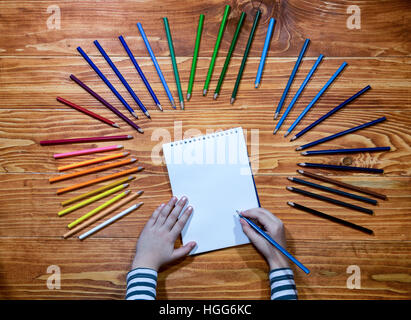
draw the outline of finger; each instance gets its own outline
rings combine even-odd
[[[177,198],[173,196],[169,201],[162,209],[159,214],[157,219],[156,224],[160,226],[163,225],[163,224],[170,212],[174,206],[177,200]]]
[[[251,242],[255,243],[261,236],[248,224],[245,220],[240,218],[240,223],[244,232]]]
[[[263,226],[266,227],[271,223],[273,222],[273,219],[274,215],[270,212],[264,209],[260,208],[253,208],[255,209],[251,209],[240,212],[243,216],[249,218],[254,219]]]
[[[188,199],[186,198],[188,197],[183,196],[177,203],[172,211],[167,218],[164,224],[164,226],[166,226],[168,230],[171,230],[174,225],[176,222],[182,210],[186,204]]]
[[[154,210],[154,211],[148,222],[149,225],[154,225],[155,221],[156,223],[157,218],[160,213],[160,212],[165,205],[164,203],[162,204]]]
[[[193,207],[189,206],[187,208],[174,225],[171,231],[172,234],[176,239],[178,235],[179,235],[186,224],[190,216],[193,211]]]
[[[191,242],[190,242],[185,245],[174,250],[171,257],[172,261],[176,260],[188,255],[191,251],[196,245],[197,244],[193,241]]]

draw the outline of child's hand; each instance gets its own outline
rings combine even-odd
[[[270,270],[289,267],[287,259],[284,255],[251,227],[245,220],[240,218],[240,222],[244,232],[257,249],[265,258],[269,264]],[[282,221],[273,214],[267,210],[262,208],[256,208],[241,212],[242,215],[254,221],[269,235],[279,244],[284,248],[286,248],[286,243],[284,229]]]
[[[133,269],[140,267],[149,268],[153,269],[157,271],[163,265],[183,257],[187,255],[192,250],[196,244],[195,242],[190,242],[180,248],[174,249],[174,245],[177,238],[180,234],[188,219],[193,210],[189,205],[180,218],[178,218],[187,201],[187,197],[183,197],[177,202],[177,197],[172,197],[169,203],[160,205],[153,213],[151,217],[146,224],[141,234],[137,244],[136,253],[132,266]]]

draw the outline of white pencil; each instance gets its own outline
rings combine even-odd
[[[108,225],[123,217],[124,216],[140,207],[143,203],[144,202],[141,202],[134,205],[114,216],[100,224],[95,227],[84,233],[78,237],[81,241],[82,240],[96,232]]]

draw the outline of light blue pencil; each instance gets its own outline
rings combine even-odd
[[[313,106],[333,82],[343,70],[347,64],[348,63],[344,62],[343,63],[334,74],[317,94],[314,98],[301,113],[287,131],[284,136],[285,137],[293,130],[302,119],[305,115]]]
[[[274,135],[279,130],[282,124],[291,110],[301,94],[305,87],[316,70],[323,57],[322,53],[320,55],[310,71],[307,75],[304,81],[290,103],[277,125],[273,133]]]
[[[144,42],[148,52],[156,69],[156,70],[165,90],[168,97],[173,108],[176,109],[175,103],[173,97],[164,77],[156,58],[152,49],[149,43],[148,39],[140,22],[136,24],[138,28]]]
[[[259,65],[255,82],[255,88],[258,88],[260,84],[263,70],[264,68],[265,62],[273,31],[274,26],[276,21],[274,18],[271,18],[268,27],[264,45]]]

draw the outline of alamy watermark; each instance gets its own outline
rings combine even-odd
[[[346,24],[347,28],[351,30],[356,29],[361,29],[361,10],[359,6],[357,5],[351,5],[346,9],[347,14],[351,14],[350,15],[347,19]]]
[[[50,30],[60,30],[61,28],[61,11],[59,6],[57,5],[51,5],[47,7],[47,13],[51,14],[48,18],[46,22],[47,28]]]
[[[47,269],[47,273],[50,274],[51,274],[47,279],[46,284],[48,289],[51,290],[57,290],[61,289],[61,271],[59,266],[55,265],[50,265]]]
[[[350,289],[361,289],[361,271],[359,266],[357,265],[351,265],[347,267],[346,272],[348,274],[352,274],[347,278],[346,285],[349,290]]]

